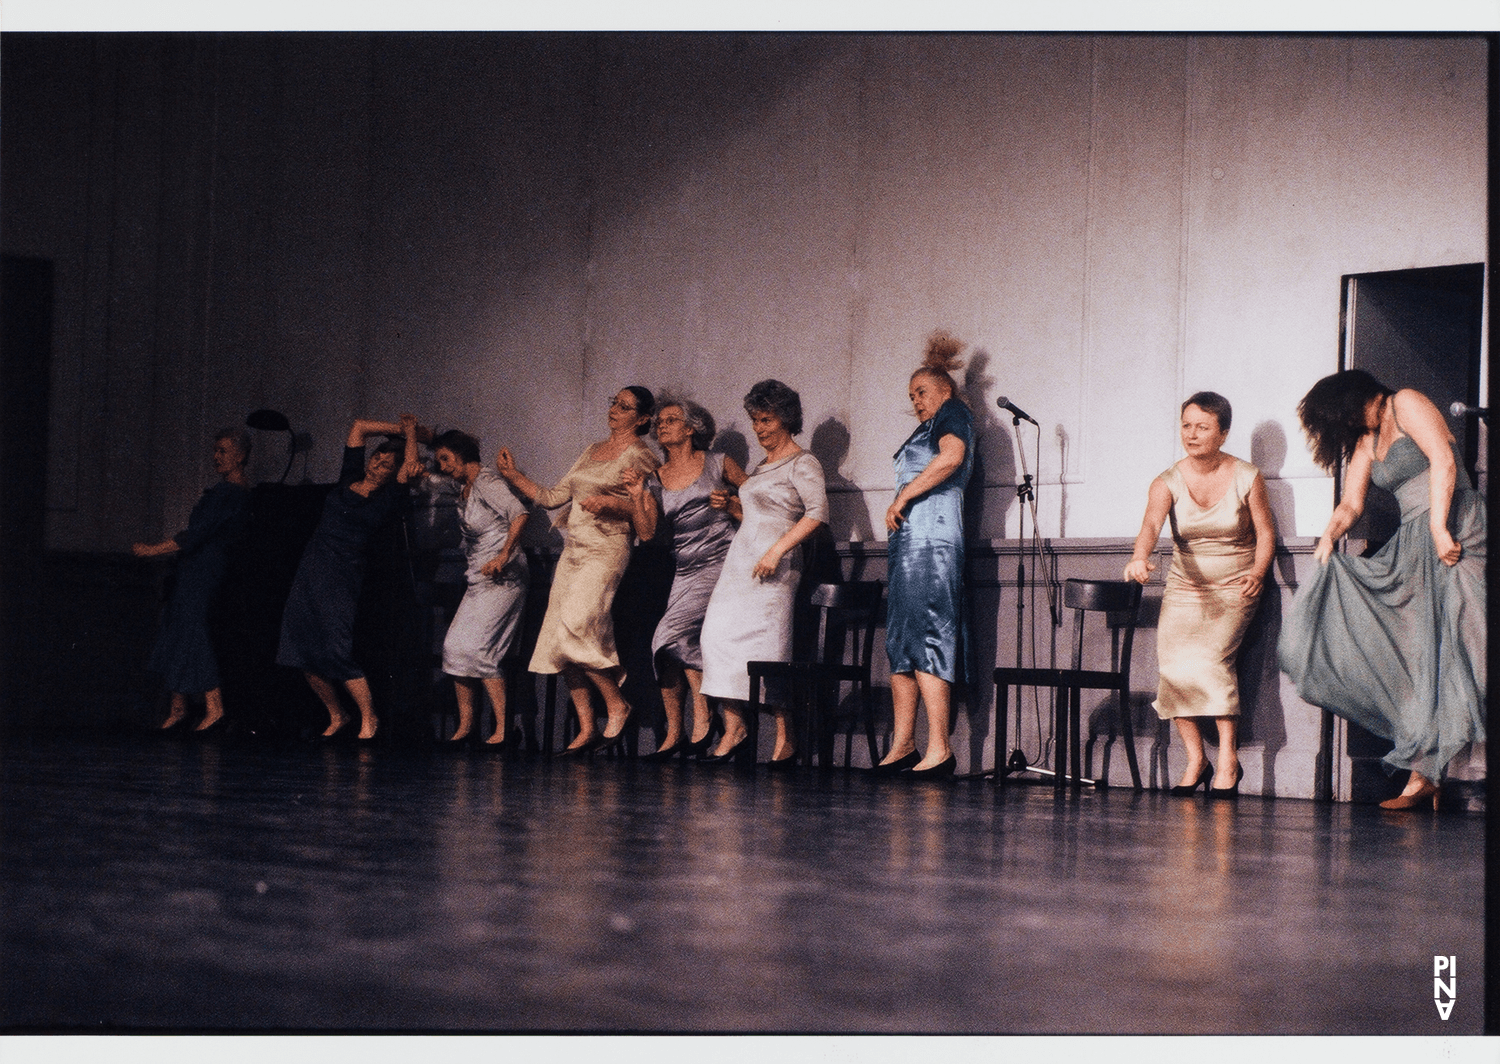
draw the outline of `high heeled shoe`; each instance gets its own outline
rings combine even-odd
[[[596,732],[587,740],[575,746],[567,747],[556,751],[551,755],[555,759],[578,757],[586,756],[614,740],[605,738],[602,732]]]
[[[951,777],[956,771],[956,755],[952,753],[942,761],[926,769],[910,768],[901,773],[903,777],[913,779],[937,779]]]
[[[921,752],[914,749],[891,763],[874,765],[868,770],[870,774],[880,776],[892,776],[914,767],[921,759]]]
[[[1237,799],[1240,781],[1244,778],[1243,765],[1237,765],[1234,783],[1229,788],[1220,788],[1209,786],[1206,793],[1209,798],[1222,799]]]
[[[1379,803],[1380,808],[1390,810],[1406,810],[1416,808],[1427,803],[1429,797],[1433,809],[1438,810],[1441,790],[1439,784],[1431,781],[1425,781],[1423,785],[1416,791],[1409,794],[1403,794]]]
[[[650,753],[638,756],[638,760],[649,762],[663,762],[671,759],[684,749],[687,744],[681,739],[669,746],[660,748]]]
[[[1207,792],[1211,787],[1211,783],[1214,773],[1213,765],[1205,761],[1204,765],[1195,781],[1187,785],[1175,785],[1169,788],[1169,794],[1174,797],[1189,797],[1193,795],[1201,784]]]
[[[228,726],[227,718],[222,715],[214,721],[206,726],[198,726],[185,734],[192,738],[223,735]]]
[[[714,720],[702,739],[695,741],[686,741],[680,746],[684,757],[693,757],[701,759],[722,734],[722,727],[718,721]]]
[[[789,770],[795,766],[797,762],[797,756],[795,752],[783,758],[773,758],[765,762],[765,767],[772,773]]]
[[[699,759],[699,764],[725,764],[730,763],[738,759],[748,743],[749,736],[745,735],[724,753],[717,755],[707,755]]]

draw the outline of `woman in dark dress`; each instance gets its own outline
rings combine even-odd
[[[353,657],[353,627],[366,564],[366,549],[373,535],[397,514],[403,499],[402,486],[423,472],[417,443],[420,436],[430,437],[411,414],[403,414],[398,423],[356,420],[347,438],[340,480],[327,497],[318,526],[304,551],[284,611],[277,663],[302,670],[309,684],[329,713],[329,723],[321,738],[332,738],[349,722],[340,705],[335,684],[342,683],[354,700],[362,718],[358,739],[373,740],[378,728],[368,681]],[[370,435],[404,436],[404,443],[393,439],[382,442],[366,460],[363,447]]]
[[[160,726],[163,731],[176,728],[186,719],[189,694],[203,693],[207,712],[194,731],[203,732],[218,726],[224,713],[218,668],[208,629],[208,614],[225,572],[230,546],[244,533],[248,511],[248,492],[244,468],[250,453],[249,434],[242,429],[225,428],[214,439],[213,464],[221,482],[206,490],[191,512],[187,528],[170,539],[153,544],[135,543],[131,549],[137,557],[177,556],[176,582],[147,668],[162,675],[171,694],[170,714]]]
[[[966,681],[969,641],[963,587],[965,561],[963,496],[973,463],[973,415],[959,397],[953,376],[962,342],[940,331],[930,338],[924,362],[909,379],[909,395],[920,424],[894,456],[898,492],[887,511],[889,590],[887,616],[887,651],[890,664],[893,708],[892,745],[885,759],[874,768],[877,775],[906,771],[915,776],[951,776],[957,762],[949,741],[952,685]],[[918,699],[926,705],[927,745],[925,757],[916,748],[914,735]]]

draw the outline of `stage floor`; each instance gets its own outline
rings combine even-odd
[[[1253,798],[1214,803],[1114,790],[1055,800],[1049,787],[891,781],[840,772],[772,775],[714,766],[596,760],[590,763],[404,750],[50,733],[7,736],[0,765],[3,1026],[18,1029],[1111,1033],[1479,1033],[1483,1015],[1483,818]],[[1457,1001],[1445,1022],[1434,1003],[1434,956],[1456,957]]]

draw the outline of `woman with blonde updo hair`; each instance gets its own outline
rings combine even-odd
[[[962,366],[957,357],[965,344],[941,329],[930,336],[922,365],[910,376],[908,394],[920,423],[894,455],[897,491],[885,517],[888,539],[887,651],[890,663],[894,722],[891,747],[885,759],[874,768],[875,773],[933,777],[952,775],[957,762],[948,740],[952,685],[967,681],[970,645],[964,598],[964,492],[973,464],[973,414],[958,396],[952,373]],[[919,697],[926,707],[928,738],[925,757],[916,748],[914,734]]]

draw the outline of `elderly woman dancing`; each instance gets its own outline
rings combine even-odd
[[[245,468],[250,452],[250,436],[244,429],[226,428],[215,435],[211,461],[221,481],[205,491],[190,513],[187,528],[171,538],[157,543],[135,543],[131,548],[136,557],[176,556],[177,564],[175,583],[147,669],[162,674],[171,695],[169,715],[159,727],[164,731],[176,729],[186,721],[189,694],[203,694],[206,713],[194,730],[199,734],[221,726],[224,710],[218,665],[209,633],[209,612],[224,575],[231,546],[245,530],[248,513],[248,494]]]
[[[721,700],[725,732],[710,761],[727,761],[737,756],[749,733],[744,719],[749,695],[748,661],[791,661],[794,598],[802,568],[799,546],[828,520],[828,508],[823,471],[819,461],[794,441],[803,428],[800,396],[786,384],[772,378],[753,385],[743,404],[765,455],[732,498],[725,488],[712,492],[713,505],[742,520],[710,600],[701,635],[704,666],[702,693]],[[770,765],[773,769],[793,765],[796,753],[789,708],[775,703],[770,707],[776,721],[776,738]]]
[[[717,431],[713,417],[703,407],[686,399],[662,398],[655,420],[655,435],[669,459],[649,479],[632,469],[625,472],[625,484],[637,513],[635,522],[645,540],[664,535],[670,539],[675,569],[666,609],[653,635],[652,652],[666,715],[667,732],[651,760],[663,760],[678,752],[701,756],[712,739],[714,721],[708,699],[701,692],[703,660],[700,637],[709,600],[719,579],[736,527],[726,509],[713,507],[712,493],[740,487],[747,475],[733,458],[707,451]],[[692,718],[689,741],[683,738],[684,684],[690,691]]]
[[[949,742],[951,685],[966,681],[969,642],[964,600],[964,492],[973,464],[973,416],[958,396],[953,377],[962,342],[942,331],[931,335],[923,364],[909,378],[908,394],[920,423],[894,456],[898,491],[884,518],[889,536],[887,650],[890,663],[894,726],[890,751],[874,770],[878,775],[902,772],[918,777],[951,775],[957,763]],[[916,750],[914,735],[919,695],[927,713],[927,748],[925,756]]]
[[[1471,487],[1442,414],[1429,398],[1414,389],[1391,390],[1365,371],[1348,370],[1318,380],[1297,408],[1317,464],[1331,472],[1347,462],[1341,499],[1314,550],[1320,568],[1299,591],[1277,644],[1280,663],[1304,699],[1357,723],[1395,745],[1383,760],[1388,772],[1409,772],[1403,792],[1380,805],[1389,809],[1409,809],[1438,802],[1441,776],[1448,763],[1468,744],[1485,738],[1487,520],[1483,497]],[[1401,528],[1368,559],[1334,553],[1334,544],[1362,513],[1369,484],[1394,492],[1400,507]]]
[[[1191,796],[1201,784],[1210,796],[1235,797],[1243,771],[1237,753],[1239,698],[1235,664],[1242,638],[1253,617],[1274,552],[1275,527],[1264,482],[1256,466],[1221,451],[1231,425],[1232,407],[1223,396],[1208,391],[1193,394],[1181,405],[1180,434],[1186,456],[1151,482],[1144,519],[1123,577],[1144,584],[1156,566],[1149,561],[1165,521],[1170,517],[1174,550],[1165,585],[1158,627],[1159,684],[1155,707],[1160,718],[1173,720],[1188,752],[1182,781],[1169,791],[1177,797]],[[1217,732],[1220,760],[1217,773],[1207,759],[1199,721],[1213,719]]]
[[[566,517],[567,540],[556,567],[548,605],[529,670],[536,674],[562,673],[578,717],[579,733],[561,755],[581,755],[621,736],[632,711],[619,689],[624,676],[615,643],[610,607],[631,554],[633,509],[622,481],[628,469],[647,475],[661,463],[640,438],[648,431],[655,402],[650,390],[634,385],[615,394],[608,409],[609,438],[589,446],[554,488],[546,489],[520,472],[508,448],[500,450],[496,463],[499,473],[525,496],[548,510],[573,503]],[[608,720],[603,732],[597,728],[589,688],[596,688],[604,699]]]

